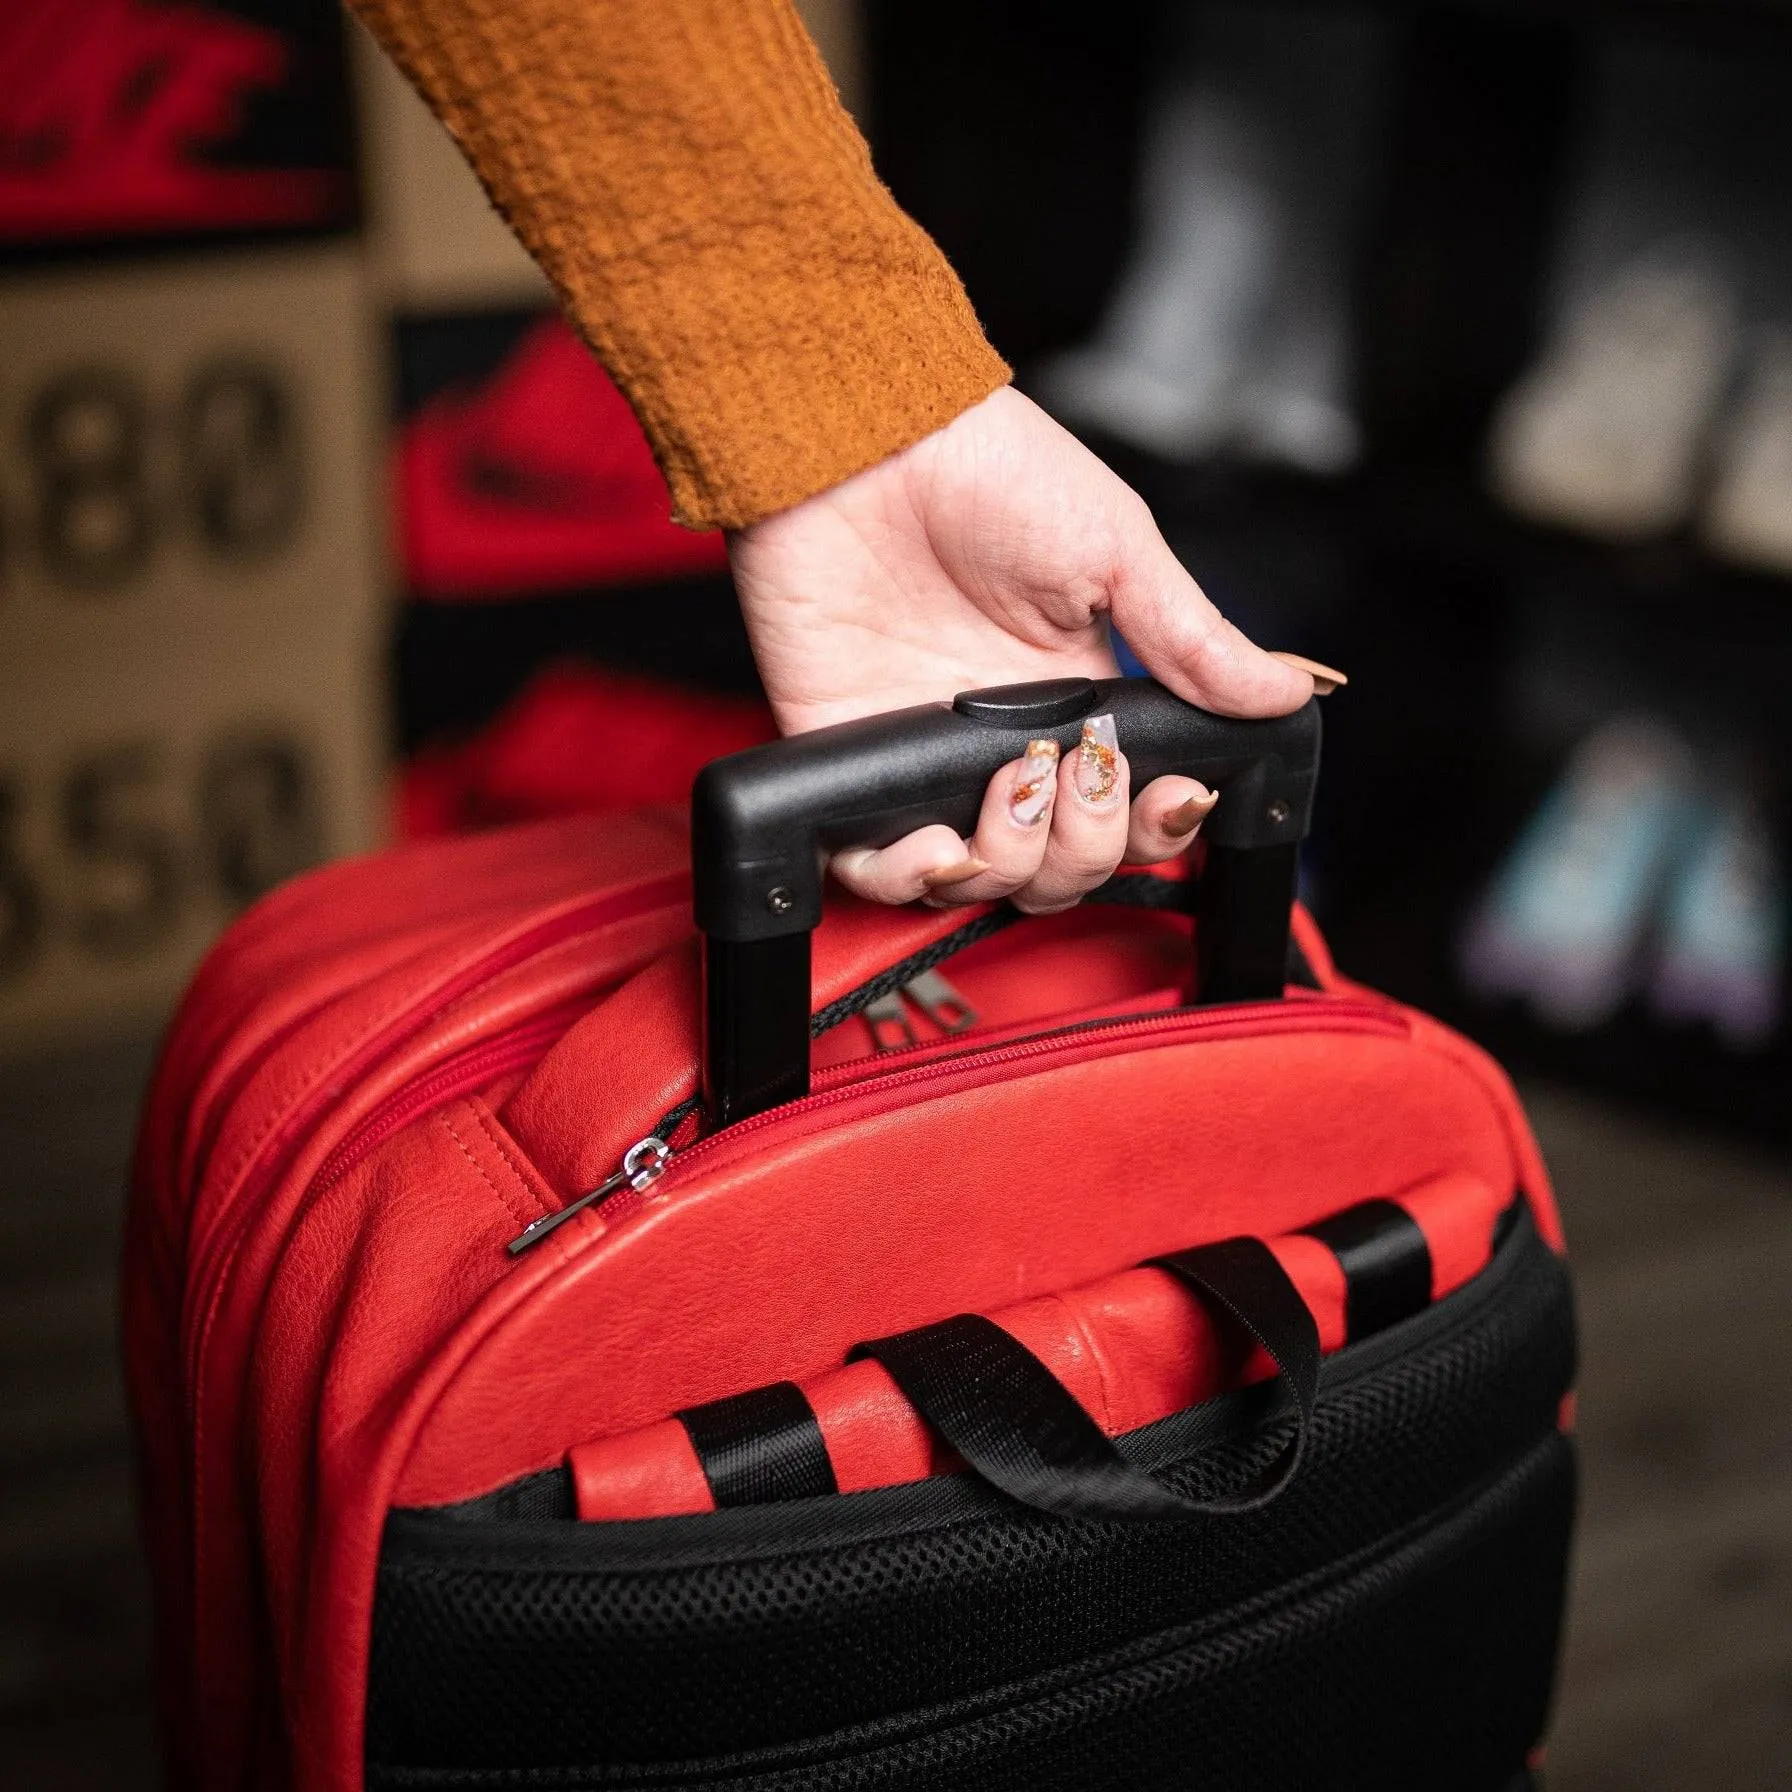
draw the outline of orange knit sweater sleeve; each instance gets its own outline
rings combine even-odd
[[[930,433],[1004,383],[1010,374],[981,331],[960,283],[930,238],[894,203],[789,0],[350,0],[356,11],[449,127],[504,216],[553,282],[570,317],[633,404],[669,482],[676,518],[694,527],[741,527],[825,489]]]

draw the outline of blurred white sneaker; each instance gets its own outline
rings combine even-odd
[[[1459,957],[1465,984],[1486,998],[1525,997],[1543,1021],[1566,1032],[1593,1028],[1614,1016],[1631,992],[1662,886],[1691,821],[1695,791],[1693,754],[1676,732],[1648,718],[1622,718],[1606,724],[1577,748],[1564,774],[1520,834],[1464,932]]]
[[[1508,394],[1496,416],[1489,448],[1493,490],[1513,509],[1538,520],[1618,540],[1642,539],[1680,525],[1692,512],[1701,456],[1733,366],[1737,339],[1736,304],[1728,284],[1709,259],[1690,251],[1657,250],[1629,264],[1569,312],[1540,361]]]
[[[1651,1007],[1666,1020],[1709,1022],[1723,1041],[1737,1051],[1759,1049],[1769,1041],[1779,1026],[1788,920],[1788,893],[1784,868],[1759,805],[1735,793],[1712,809],[1679,865],[1663,910],[1658,957],[1650,992]]]
[[[1792,575],[1792,329],[1766,331],[1752,361],[1741,400],[1718,448],[1716,480],[1703,521],[1702,534],[1714,552],[1739,564]]]
[[[1167,459],[1192,462],[1216,450],[1234,426],[1239,386],[1280,246],[1282,223],[1265,169],[1270,153],[1260,124],[1206,84],[1192,83],[1164,96],[1152,121],[1141,194],[1145,233],[1093,342],[1045,362],[1029,384],[1042,403],[1069,422],[1091,426]]]
[[[1348,305],[1341,293],[1331,305],[1322,294],[1304,308],[1306,315],[1284,317],[1270,332],[1257,370],[1241,384],[1236,403],[1237,415],[1231,445],[1247,457],[1330,478],[1348,472],[1362,456],[1362,434],[1348,399],[1349,374]]]

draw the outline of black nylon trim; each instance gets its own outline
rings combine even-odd
[[[825,1442],[808,1399],[796,1384],[787,1380],[676,1413],[685,1429],[719,1508],[837,1494],[838,1489]]]
[[[914,1408],[976,1473],[1023,1504],[1062,1516],[1102,1520],[1167,1519],[1249,1511],[1265,1505],[1286,1487],[1301,1461],[1316,1397],[1320,1353],[1316,1326],[1298,1291],[1263,1241],[1242,1237],[1161,1259],[1158,1265],[1225,1309],[1269,1352],[1295,1394],[1297,1433],[1265,1473],[1240,1492],[1198,1501],[1176,1493],[1129,1462],[1045,1365],[991,1319],[970,1313],[854,1348],[848,1361],[869,1357],[882,1365]]]
[[[1433,1268],[1426,1236],[1411,1215],[1394,1202],[1379,1199],[1360,1203],[1306,1229],[1306,1233],[1327,1246],[1337,1258],[1345,1277],[1347,1342],[1355,1342],[1424,1310],[1432,1302]]]

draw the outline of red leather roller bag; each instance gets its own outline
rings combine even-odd
[[[312,874],[253,909],[203,966],[168,1038],[142,1128],[126,1257],[125,1337],[159,1602],[161,1667],[174,1785],[245,1787],[1099,1788],[1488,1787],[1522,1785],[1547,1720],[1575,1490],[1566,1414],[1575,1344],[1556,1208],[1523,1115],[1497,1067],[1441,1025],[1343,979],[1289,892],[1318,762],[1317,709],[1280,723],[1221,723],[1144,684],[1025,686],[753,750],[709,768],[686,817],[649,811],[429,843]],[[1032,734],[1066,741],[1099,709],[1114,711],[1138,779],[1182,768],[1221,790],[1201,876],[1127,873],[1071,914],[876,909],[820,890],[818,851],[936,820],[966,829],[983,781]]]

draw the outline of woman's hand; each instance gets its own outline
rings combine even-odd
[[[1066,676],[1114,676],[1110,619],[1157,680],[1186,698],[1220,714],[1247,717],[1290,713],[1315,691],[1312,675],[1257,648],[1219,614],[1167,547],[1143,501],[1094,455],[1020,393],[1005,388],[901,454],[730,539],[730,555],[753,650],[779,726],[786,734],[951,696],[963,689]],[[1154,863],[1184,850],[1215,798],[1195,780],[1167,775],[1132,793],[1124,746],[1100,717],[1061,764],[1051,741],[996,773],[969,843],[944,826],[926,827],[883,849],[839,852],[831,867],[847,888],[878,901],[980,902],[1006,895],[1032,913],[1067,908],[1126,861]]]

